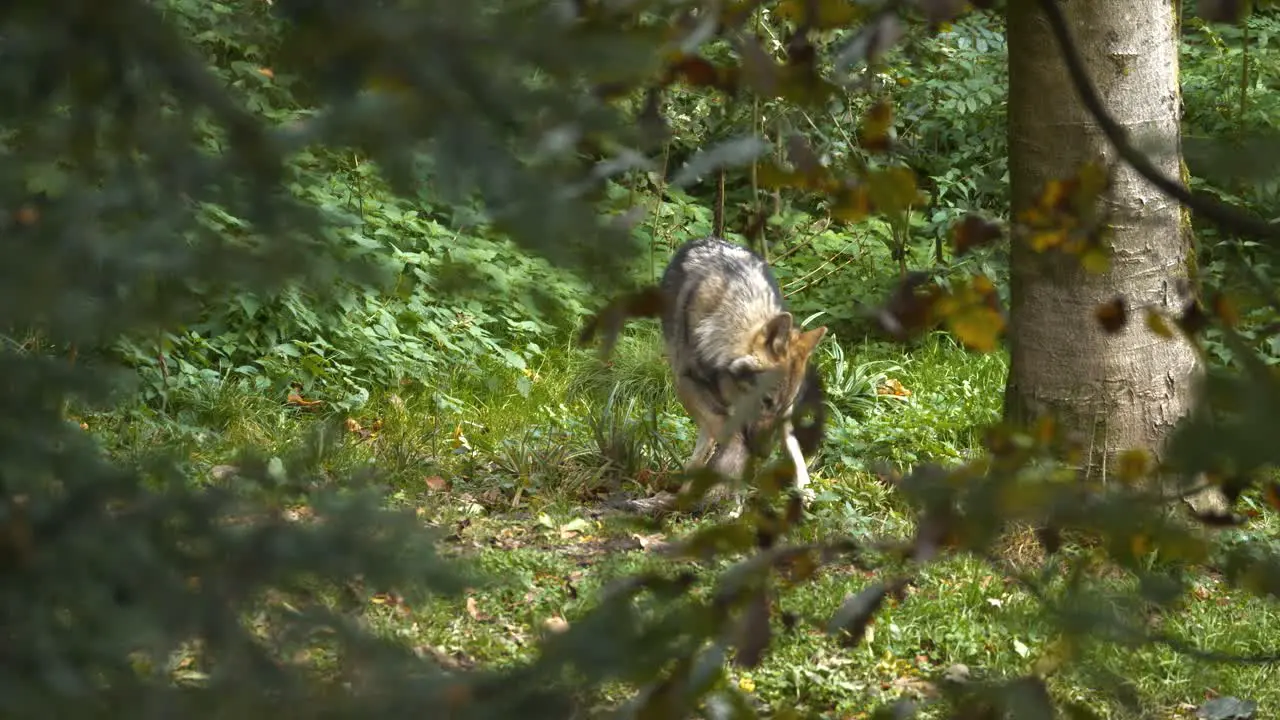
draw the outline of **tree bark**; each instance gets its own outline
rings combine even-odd
[[[1159,456],[1166,435],[1189,410],[1199,365],[1195,351],[1184,341],[1163,339],[1147,328],[1141,307],[1150,304],[1176,315],[1189,298],[1187,281],[1192,241],[1181,208],[1123,163],[1113,174],[1113,188],[1102,201],[1109,206],[1113,255],[1108,273],[1087,274],[1073,258],[1038,253],[1016,237],[1011,249],[1010,368],[1005,398],[1005,419],[1019,424],[1050,411],[1066,430],[1079,434],[1088,455],[1081,470],[1097,479],[1118,451],[1141,447]],[[1111,115],[1150,153],[1158,168],[1176,178],[1181,171],[1177,4],[1162,0],[1070,0],[1061,5],[1075,37],[1078,51]],[[1009,100],[1009,160],[1013,217],[1033,204],[1049,179],[1072,177],[1086,161],[1113,162],[1115,153],[1072,87],[1060,51],[1036,2],[1008,2]],[[1130,310],[1128,325],[1116,335],[1107,335],[1096,320],[1095,309],[1119,295],[1124,297]]]

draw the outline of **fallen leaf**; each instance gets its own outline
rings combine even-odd
[[[891,378],[885,378],[876,390],[878,395],[888,395],[900,397],[910,397],[912,393],[909,389],[905,388],[899,380]]]
[[[569,539],[582,534],[592,528],[591,523],[583,518],[577,518],[557,528],[561,539]]]
[[[449,490],[450,486],[448,481],[439,475],[433,475],[425,478],[425,483],[428,489],[439,492]]]
[[[474,620],[479,621],[486,621],[490,619],[490,617],[481,613],[478,609],[478,605],[474,596],[467,596],[465,603],[466,613]]]
[[[648,551],[651,550],[661,550],[669,545],[669,542],[660,534],[642,535],[633,533],[631,537],[637,541],[641,549]]]
[[[238,472],[239,468],[233,465],[215,465],[210,470],[210,474],[214,480],[222,481],[234,476]]]
[[[554,614],[543,621],[543,628],[549,632],[556,634],[562,633],[568,629],[569,625],[567,621],[562,617]]]
[[[300,393],[300,387],[296,387],[288,393],[286,400],[287,405],[298,407],[305,410],[312,410],[317,409],[325,403],[321,400],[306,400]]]

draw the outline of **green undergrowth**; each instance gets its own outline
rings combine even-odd
[[[141,463],[158,446],[185,458],[194,476],[216,485],[243,446],[279,454],[308,435],[323,432],[331,449],[316,482],[335,482],[373,470],[394,502],[441,530],[444,548],[475,563],[481,578],[463,600],[439,599],[408,608],[392,594],[374,594],[354,610],[382,633],[402,640],[435,662],[458,667],[511,665],[531,658],[538,635],[579,619],[609,582],[640,570],[672,571],[660,549],[708,521],[679,516],[653,522],[609,509],[603,499],[619,490],[641,495],[668,487],[692,444],[693,428],[674,399],[655,326],[638,323],[621,338],[611,362],[603,364],[591,349],[552,347],[521,372],[499,361],[374,397],[356,412],[336,411],[302,396],[291,403],[231,381],[176,393],[163,413],[151,409],[80,417],[116,455]],[[859,647],[845,650],[821,630],[844,597],[870,583],[873,575],[849,566],[826,567],[813,582],[779,589],[773,629],[780,639],[761,666],[729,675],[773,713],[786,707],[813,716],[854,717],[886,698],[924,696],[939,673],[965,666],[972,677],[1015,676],[1047,653],[1055,637],[1028,594],[974,558],[957,557],[930,566],[901,602],[892,600]],[[982,427],[998,418],[1006,358],[968,353],[939,333],[906,352],[868,339],[832,338],[819,356],[830,404],[830,431],[814,481],[819,495],[796,541],[839,535],[905,537],[914,529],[911,512],[890,488],[869,471],[874,463],[954,462],[977,451]],[[1280,702],[1267,667],[1239,668],[1193,662],[1159,646],[1133,651],[1101,644],[1086,650],[1094,675],[1071,669],[1051,678],[1059,696],[1097,702],[1113,677],[1125,677],[1144,706],[1164,717],[1178,716],[1213,693],[1253,698],[1267,708]],[[1219,651],[1249,653],[1280,643],[1280,624],[1267,604],[1233,593],[1204,576],[1183,613],[1165,619],[1162,629]],[[628,688],[610,687],[583,703],[607,705],[627,697]],[[1275,528],[1254,528],[1249,532],[1274,535]]]

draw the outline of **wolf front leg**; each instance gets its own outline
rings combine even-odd
[[[810,480],[807,465],[798,441],[791,427],[787,427],[784,436],[784,444],[795,469],[796,486],[803,500],[807,504],[812,502],[815,496],[814,491],[808,487]]]
[[[691,471],[704,467],[709,463],[714,454],[716,447],[713,430],[709,426],[700,424],[698,428],[698,435],[692,455],[685,465],[685,471]]]

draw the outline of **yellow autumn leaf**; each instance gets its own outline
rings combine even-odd
[[[1067,195],[1068,189],[1067,183],[1061,180],[1053,179],[1047,182],[1044,190],[1038,200],[1038,205],[1042,208],[1046,208],[1050,209],[1058,207]]]
[[[1147,554],[1150,549],[1150,539],[1145,533],[1136,533],[1129,539],[1129,548],[1134,558],[1139,558]]]
[[[1063,229],[1057,229],[1048,231],[1032,234],[1028,241],[1032,249],[1037,252],[1043,252],[1051,248],[1059,246],[1063,244],[1067,237],[1067,231]]]
[[[1100,274],[1106,272],[1110,269],[1110,255],[1105,248],[1095,246],[1087,249],[1080,254],[1080,262],[1083,268],[1088,272],[1095,274]]]
[[[831,209],[832,214],[837,218],[849,222],[857,222],[863,220],[870,214],[871,204],[866,188],[862,185],[847,189],[839,193]]]
[[[1056,421],[1052,416],[1046,414],[1038,418],[1033,429],[1033,436],[1038,444],[1044,445],[1050,443],[1053,439],[1056,429]]]
[[[1207,561],[1209,554],[1209,549],[1206,542],[1190,534],[1176,533],[1163,539],[1159,544],[1159,549],[1162,557],[1177,561],[1193,564],[1198,564]]]
[[[906,211],[910,206],[922,204],[924,199],[919,192],[914,172],[907,168],[898,166],[886,168],[869,174],[867,180],[871,201],[878,210],[889,213],[898,213]]]
[[[1142,478],[1148,473],[1152,463],[1150,455],[1144,450],[1140,448],[1134,448],[1121,452],[1117,459],[1117,474],[1119,479],[1126,484],[1132,483]]]
[[[1051,674],[1075,657],[1077,653],[1077,645],[1071,636],[1059,635],[1044,648],[1040,655],[1034,662],[1032,666],[1032,672],[1039,676],[1043,677]]]
[[[857,4],[843,0],[782,0],[775,11],[777,17],[797,23],[804,23],[812,28],[825,30],[844,27],[865,16],[866,12]]]
[[[971,349],[980,352],[990,352],[996,349],[999,337],[1005,326],[1004,318],[994,309],[982,306],[975,306],[953,313],[946,318],[950,331],[965,345]]]
[[[1002,487],[999,492],[998,499],[999,508],[1003,514],[1019,516],[1034,510],[1043,506],[1048,499],[1049,486],[1042,483],[1011,483]]]
[[[1164,316],[1149,307],[1146,311],[1146,325],[1152,332],[1161,337],[1167,339],[1171,339],[1175,336]]]
[[[1076,190],[1078,200],[1093,200],[1103,193],[1109,184],[1109,180],[1107,168],[1098,162],[1090,162],[1083,165],[1077,176],[1079,183]]]

